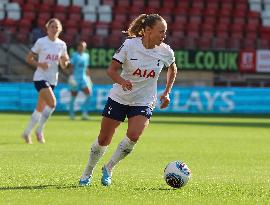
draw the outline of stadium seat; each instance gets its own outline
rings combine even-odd
[[[140,8],[145,6],[145,1],[143,0],[131,0],[132,4],[131,2],[132,7]]]
[[[25,3],[25,1],[23,0],[15,0],[9,1],[7,0],[6,3],[11,2],[15,2],[19,4],[21,8]],[[1,1],[1,3],[4,3],[4,1]]]
[[[7,17],[8,19],[19,20],[21,17],[21,11],[20,6],[19,4],[14,2],[15,3],[7,3],[5,6],[6,11],[7,13]]]
[[[72,5],[82,7],[85,5],[85,0],[72,0]]]
[[[70,4],[70,0],[57,0],[57,4],[60,5],[65,6],[69,6]]]
[[[62,13],[58,12],[54,12],[53,17],[58,19],[62,22],[64,22],[67,18],[66,14],[61,12]]]
[[[99,21],[102,22],[111,22],[112,20],[112,10],[111,6],[107,5],[102,5],[97,7],[97,12],[99,16]]]
[[[102,5],[108,5],[112,7],[116,4],[115,3],[114,0],[103,0],[102,3]]]
[[[117,4],[117,6],[124,7],[130,7],[130,1],[128,0],[116,0]]]
[[[68,20],[70,20],[80,22],[82,18],[81,17],[81,13],[69,13]]]
[[[242,38],[239,38],[236,36],[233,37],[232,35],[230,39],[228,39],[227,44],[227,48],[231,50],[238,50],[242,48]]]
[[[119,48],[123,42],[121,36],[117,35],[110,35],[108,38],[108,46],[111,48]]]
[[[267,26],[270,27],[270,10],[266,10],[261,13],[262,20],[262,24],[263,26]]]
[[[86,5],[98,6],[102,4],[101,3],[100,0],[86,0]]]
[[[45,19],[43,20],[48,21],[51,17],[51,13],[46,12],[42,12],[38,14],[38,18],[41,19]]]
[[[54,6],[53,7],[53,12],[56,13],[66,13],[67,7],[60,5],[56,5]]]
[[[255,44],[256,46],[255,41],[256,40],[252,39],[245,38],[244,40],[243,38],[243,42],[242,46],[243,44],[242,48],[245,49],[254,49],[256,47]]]
[[[149,0],[146,2],[148,7],[151,7],[157,9],[161,8],[161,2],[158,0]]]
[[[53,6],[57,5],[56,4],[56,0],[43,0],[42,2],[43,4],[47,4]]]
[[[41,4],[38,8],[40,13],[41,12],[52,12],[52,7],[53,9],[52,5],[45,3]]]
[[[196,49],[197,47],[197,38],[195,37],[189,37],[189,36],[185,38],[185,48],[188,49]]]
[[[213,38],[212,47],[215,49],[225,49],[226,48],[226,44],[227,40],[228,39],[220,37],[218,38]]]
[[[193,8],[204,9],[205,6],[204,1],[192,1],[192,3],[191,7]]]
[[[110,24],[108,23],[102,22],[98,22],[96,25],[96,34],[100,36],[108,36],[109,34],[110,28]]]
[[[257,39],[257,48],[260,49],[269,49],[270,45],[270,44],[269,40],[261,39]]]
[[[97,20],[96,6],[94,6],[89,4],[87,5],[86,6],[82,8],[84,20],[87,21],[96,22]]]
[[[262,11],[262,6],[261,1],[251,1],[250,3],[249,1],[249,6],[251,11],[260,12]]]
[[[198,48],[203,50],[207,50],[211,49],[211,38],[209,37],[202,37],[198,39]]]
[[[107,44],[107,38],[103,36],[94,35],[96,36],[92,36],[92,38],[90,40],[90,46],[95,47],[95,48],[98,47],[105,47]]]
[[[31,4],[35,6],[35,8],[38,8],[39,7],[41,3],[40,0],[25,0],[26,5],[27,4]]]
[[[5,19],[5,9],[4,5],[6,5],[4,3],[0,2],[0,21],[4,19]]]

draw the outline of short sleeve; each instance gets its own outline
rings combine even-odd
[[[169,49],[168,56],[166,58],[164,63],[166,67],[169,67],[173,62],[174,64],[175,60],[174,52],[170,47]]]
[[[123,64],[125,61],[127,57],[128,45],[128,38],[118,49],[113,56],[113,59],[117,61],[121,64]]]
[[[72,57],[71,55],[71,60],[70,61],[72,65],[74,65],[76,61],[76,52],[73,52]]]
[[[33,47],[31,49],[32,52],[36,54],[40,54],[39,53],[41,49],[41,42],[39,38],[35,43]]]
[[[61,56],[65,56],[67,53],[67,48],[66,43],[63,43],[62,49]]]

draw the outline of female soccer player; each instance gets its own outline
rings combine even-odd
[[[31,49],[26,58],[27,63],[37,68],[35,72],[33,77],[34,85],[39,94],[36,107],[27,126],[22,135],[26,143],[32,144],[32,140],[30,136],[32,130],[37,123],[36,136],[39,143],[45,143],[44,135],[42,131],[46,122],[55,109],[56,103],[56,99],[53,90],[57,83],[58,79],[58,65],[60,64],[61,68],[64,69],[68,67],[69,63],[69,57],[67,53],[67,48],[66,43],[58,38],[59,35],[62,30],[62,25],[60,21],[56,18],[52,18],[47,22],[46,26],[47,32],[47,36],[38,39],[34,45]],[[38,60],[35,59],[38,55]]]
[[[74,105],[75,99],[78,93],[78,91],[82,90],[85,95],[85,100],[82,106],[82,119],[87,121],[88,117],[88,108],[90,99],[90,95],[92,91],[92,82],[90,77],[89,62],[89,54],[85,52],[87,46],[86,42],[82,41],[78,43],[76,52],[74,52],[71,58],[71,65],[72,69],[71,74],[69,78],[69,81],[71,89],[71,98],[70,102],[69,111],[70,119],[74,119],[75,118]]]
[[[100,132],[98,137],[91,147],[90,157],[86,167],[80,179],[79,184],[83,186],[89,185],[92,180],[93,170],[99,160],[105,152],[106,149],[111,142],[114,133],[117,127],[128,117],[128,128],[125,136],[118,146],[115,152],[107,164],[103,166],[101,182],[105,187],[111,184],[112,171],[116,164],[130,153],[133,149],[139,138],[147,126],[157,99],[157,81],[160,73],[163,67],[168,67],[166,88],[160,98],[161,104],[161,108],[166,108],[170,101],[169,95],[175,79],[177,71],[175,63],[174,53],[170,47],[163,42],[166,36],[167,24],[165,20],[157,14],[140,14],[130,25],[128,31],[129,38],[123,44],[116,52],[110,65],[107,71],[108,74],[115,83],[110,91],[108,100],[104,109]],[[118,70],[122,67],[122,72],[120,76]]]

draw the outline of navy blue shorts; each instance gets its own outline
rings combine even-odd
[[[43,88],[47,88],[51,87],[52,89],[53,91],[55,87],[55,86],[48,83],[50,82],[43,80],[39,81],[34,81],[34,85],[36,89],[38,92]]]
[[[152,114],[152,110],[150,107],[146,106],[134,106],[124,105],[119,103],[115,101],[110,98],[108,98],[107,102],[103,111],[102,116],[110,118],[115,120],[124,122],[124,121],[126,117],[128,118],[140,115],[144,116],[149,119],[151,118]]]

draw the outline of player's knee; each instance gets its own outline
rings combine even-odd
[[[128,131],[127,134],[128,137],[131,141],[136,142],[137,142],[139,138],[142,133],[141,131],[135,130],[133,131]]]
[[[56,101],[51,101],[53,102],[50,102],[47,104],[50,108],[55,109],[56,107]]]

